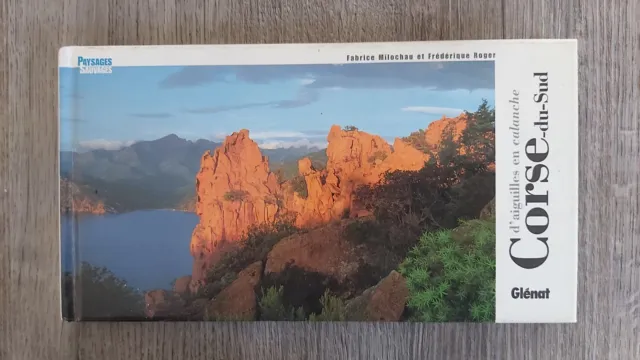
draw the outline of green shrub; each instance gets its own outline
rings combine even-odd
[[[144,317],[144,300],[141,292],[130,286],[123,280],[115,276],[111,271],[104,267],[99,267],[83,262],[77,274],[65,273],[62,278],[62,298],[63,316],[68,319],[81,318],[86,320],[111,318],[118,319],[134,319]],[[74,304],[74,286],[82,290],[82,296],[76,297],[80,304]],[[81,312],[74,314],[74,309]]]
[[[495,218],[485,220],[473,220],[461,223],[459,228],[425,233],[400,266],[399,271],[406,278],[409,291],[408,307],[411,320],[426,322],[446,322],[450,321],[463,322],[493,322],[495,317]]]
[[[263,291],[262,296],[259,301],[260,316],[260,320],[267,321],[300,321],[305,320],[306,316],[302,308],[295,309],[285,306],[283,302],[283,287],[281,286],[277,289],[274,287],[269,287],[266,291]]]
[[[430,154],[430,148],[428,144],[427,145],[425,130],[420,128],[418,131],[412,132],[409,136],[401,138],[404,142],[425,153]]]
[[[475,112],[464,111],[468,119],[468,124],[460,139],[461,144],[468,149],[468,157],[474,162],[478,163],[495,162],[495,108],[490,108],[487,101],[485,99]]]
[[[343,127],[343,130],[346,131],[356,131],[359,129],[355,126],[351,125],[347,125]]]
[[[308,190],[305,178],[302,175],[298,175],[292,179],[290,183],[293,190],[295,192],[301,197],[306,199],[308,196]]]
[[[224,200],[233,202],[234,201],[241,201],[245,200],[248,195],[246,191],[240,190],[230,190],[224,194]]]
[[[309,317],[309,321],[344,321],[346,317],[345,303],[341,298],[331,295],[327,289],[324,294],[320,300],[323,308],[321,314],[311,314]]]

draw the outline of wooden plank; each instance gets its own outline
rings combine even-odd
[[[640,248],[636,245],[640,239],[640,225],[638,215],[640,169],[638,162],[640,130],[638,120],[640,104],[636,101],[640,76],[636,63],[640,49],[638,28],[636,19],[640,10],[637,1],[553,1],[505,1],[505,37],[510,38],[578,38],[580,62],[579,122],[580,126],[580,220],[579,283],[578,326],[521,326],[507,333],[501,348],[519,338],[522,344],[509,355],[519,358],[538,354],[539,349],[545,348],[545,358],[614,359],[640,358],[640,315],[639,268]]]

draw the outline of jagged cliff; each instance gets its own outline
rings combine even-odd
[[[113,210],[105,206],[103,202],[94,195],[89,194],[89,190],[81,186],[66,179],[62,178],[60,181],[60,209],[61,213],[74,213],[95,214],[100,215],[109,212]]]
[[[250,139],[248,130],[242,130],[227,137],[222,146],[216,149],[212,155],[208,150],[202,157],[200,170],[196,177],[196,212],[200,220],[193,233],[191,243],[191,252],[195,259],[193,271],[193,281],[201,280],[204,275],[204,270],[216,261],[226,242],[235,241],[241,238],[251,225],[273,222],[277,214],[282,211],[282,190],[274,173],[270,172],[268,158],[262,155],[256,143]]]
[[[298,168],[306,186],[306,197],[295,191],[291,181],[280,182],[275,174],[270,171],[268,158],[262,155],[257,143],[250,139],[248,130],[241,130],[227,137],[222,145],[211,154],[208,150],[202,157],[200,170],[196,178],[196,212],[200,219],[192,235],[191,250],[194,260],[192,287],[196,288],[204,278],[206,270],[240,239],[252,225],[270,223],[282,216],[294,216],[297,227],[308,228],[318,226],[343,217],[357,217],[367,214],[353,201],[353,194],[357,186],[377,182],[382,174],[389,170],[419,170],[429,158],[427,154],[403,139],[395,139],[393,148],[381,137],[354,129],[345,130],[334,124],[327,137],[328,145],[326,151],[328,159],[326,167],[321,170],[314,169],[310,159],[304,158],[299,161]],[[454,126],[454,135],[459,136],[466,125],[464,117],[454,118],[444,118],[433,123],[424,131],[420,133],[420,141],[435,147],[448,123]]]
[[[321,170],[314,170],[309,159],[305,158],[299,161],[299,171],[305,180],[308,196],[303,198],[296,194],[288,198],[287,207],[298,215],[296,221],[298,226],[305,227],[319,225],[347,215],[352,216],[362,215],[353,202],[352,196],[357,186],[377,182],[386,170],[419,170],[428,159],[427,155],[407,144],[400,139],[395,139],[393,151],[389,144],[381,137],[356,130],[345,131],[338,126],[333,126],[327,138],[328,142],[327,153],[328,159],[326,168]]]

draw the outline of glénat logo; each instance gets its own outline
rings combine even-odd
[[[81,74],[112,74],[112,58],[85,58],[81,56],[78,56],[77,63]]]

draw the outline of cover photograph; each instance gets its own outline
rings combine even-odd
[[[568,323],[576,322],[578,243],[578,68],[576,39],[300,44],[65,47],[59,50],[59,167],[61,317],[67,321],[256,321]]]

